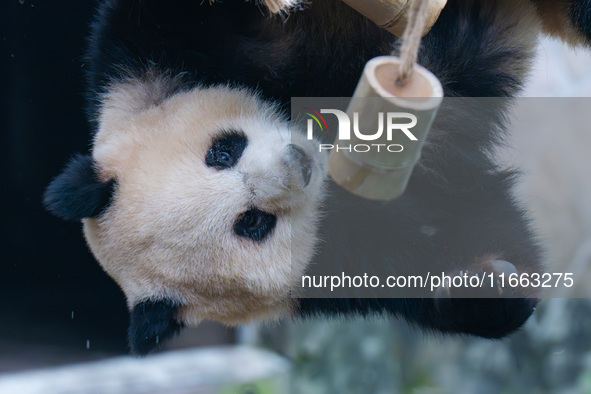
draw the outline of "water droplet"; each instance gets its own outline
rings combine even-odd
[[[71,311],[71,318],[73,321],[74,317],[74,311]]]
[[[87,340],[86,343],[86,349],[88,350],[90,347],[90,340]]]
[[[24,0],[18,0],[21,5],[25,4],[24,3]]]

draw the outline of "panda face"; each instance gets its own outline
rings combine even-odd
[[[104,98],[93,148],[93,157],[102,181],[115,179],[116,187],[110,205],[100,216],[84,220],[84,233],[92,252],[108,274],[116,280],[125,293],[130,308],[147,300],[165,300],[177,305],[176,320],[187,325],[196,324],[201,319],[213,319],[228,324],[236,324],[259,318],[275,318],[290,312],[296,285],[313,253],[320,204],[323,197],[325,170],[324,159],[315,154],[314,143],[291,131],[287,123],[278,116],[275,108],[246,90],[218,87],[181,92],[150,105],[147,97],[154,98],[153,87],[140,84],[122,84],[112,88]]]

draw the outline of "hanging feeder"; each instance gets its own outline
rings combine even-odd
[[[442,99],[443,93],[439,80],[425,68],[415,65],[413,74],[407,84],[401,87],[397,85],[397,74],[400,64],[399,58],[392,56],[376,57],[368,62],[347,111],[348,117],[352,120],[356,111],[359,115],[359,130],[376,130],[378,120],[381,114],[393,113],[410,114],[416,116],[416,125],[409,129],[417,140],[411,142],[404,133],[393,134],[391,140],[386,140],[387,133],[382,133],[382,138],[374,142],[383,146],[396,145],[404,147],[402,151],[393,153],[384,148],[377,152],[332,151],[328,163],[328,169],[334,181],[349,191],[362,197],[374,200],[389,200],[400,196],[405,189],[413,169],[420,156],[420,152]],[[350,145],[367,143],[352,136]],[[408,123],[409,119],[401,119],[400,123]],[[371,98],[357,101],[355,98]]]
[[[383,130],[375,146],[397,146],[402,149],[394,152],[383,148],[376,151],[333,150],[329,156],[328,169],[334,181],[350,192],[365,198],[375,200],[389,200],[400,196],[406,188],[414,166],[419,161],[421,150],[443,97],[443,91],[440,81],[430,72],[416,63],[421,38],[431,27],[445,4],[445,0],[372,1],[342,0],[394,34],[400,33],[400,28],[403,24],[405,29],[402,35],[401,57],[387,56],[374,58],[367,63],[347,110],[348,119],[357,119],[358,130]],[[407,117],[401,124],[408,124],[406,135],[402,133],[394,134],[391,129],[384,134],[384,113],[391,117]],[[366,142],[356,134],[351,137],[350,147]],[[407,139],[412,126],[412,141]]]

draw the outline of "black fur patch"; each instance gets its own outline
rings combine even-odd
[[[91,156],[79,154],[69,161],[63,172],[50,183],[44,194],[43,201],[46,208],[55,215],[66,220],[79,220],[99,215],[109,204],[114,191],[115,181],[101,182],[97,178],[95,163]]]
[[[206,156],[205,161],[206,165],[220,170],[230,168],[236,165],[240,159],[248,143],[246,136],[242,133],[232,131],[234,132],[225,132],[218,138],[214,140]]]
[[[95,117],[99,95],[112,81],[121,79],[125,73],[140,74],[151,64],[174,75],[183,72],[187,86],[206,86],[230,83],[255,89],[265,98],[276,100],[288,107],[292,97],[332,97],[352,95],[367,59],[389,53],[398,46],[398,40],[339,1],[331,0],[314,2],[302,12],[294,12],[287,20],[262,14],[255,2],[216,2],[211,5],[194,0],[173,0],[166,2],[153,0],[133,1],[111,0],[103,3],[93,28],[87,57],[90,86],[91,118]],[[511,73],[527,63],[531,53],[518,42],[513,45],[498,45],[498,38],[508,26],[499,24],[489,2],[472,2],[449,0],[432,30],[423,39],[418,62],[433,72],[442,82],[446,96],[501,97],[510,95],[521,87],[520,76]],[[322,28],[328,14],[332,20],[331,29]]]
[[[591,40],[591,0],[573,0],[570,5],[570,13],[571,19],[575,27],[589,40]]]
[[[131,312],[130,317],[130,324],[128,332],[128,339],[132,353],[139,356],[144,356],[151,352],[166,340],[172,338],[183,326],[175,320],[174,316],[178,305],[170,300],[162,300],[156,301],[146,300],[136,305]]]

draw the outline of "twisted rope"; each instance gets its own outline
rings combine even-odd
[[[400,48],[400,60],[401,60],[396,83],[399,86],[404,86],[408,81],[412,74],[413,68],[416,63],[419,49],[428,14],[428,4],[429,0],[413,0],[409,9],[408,22],[405,28],[402,38],[402,44]]]

